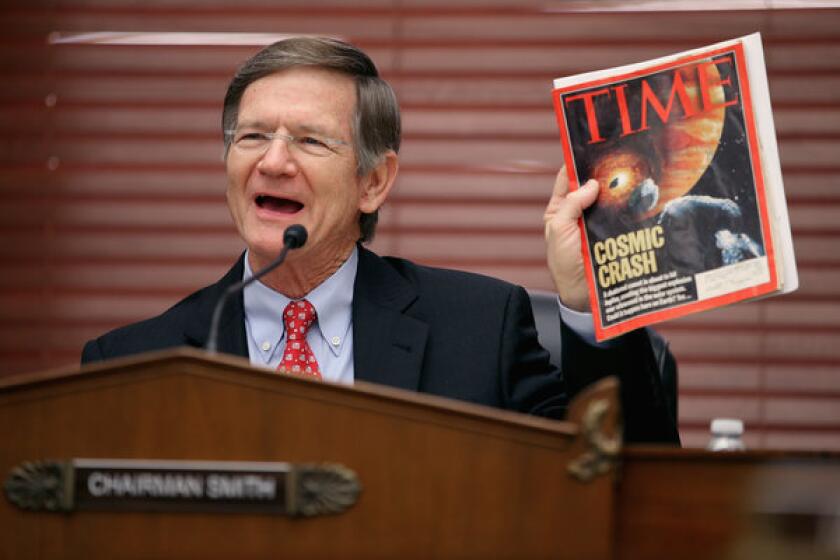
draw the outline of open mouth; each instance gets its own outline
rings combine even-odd
[[[288,214],[295,214],[303,208],[303,204],[297,201],[285,198],[269,196],[270,195],[259,195],[255,198],[255,202],[258,207],[272,212]]]

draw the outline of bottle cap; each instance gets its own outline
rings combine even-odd
[[[716,418],[711,421],[711,432],[715,434],[738,436],[742,435],[744,431],[743,421],[739,419],[721,418]]]

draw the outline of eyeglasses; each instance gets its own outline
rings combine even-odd
[[[266,152],[273,141],[277,139],[285,141],[290,148],[299,152],[318,157],[323,157],[338,153],[337,147],[349,145],[345,141],[326,137],[315,134],[310,134],[299,136],[290,135],[278,132],[263,132],[226,130],[225,135],[229,140],[234,148],[245,153],[254,154],[262,154]]]

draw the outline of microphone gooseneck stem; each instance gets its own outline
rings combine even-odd
[[[275,269],[283,263],[289,250],[301,247],[305,244],[307,233],[303,226],[293,225],[286,229],[284,233],[284,246],[277,258],[266,267],[254,274],[250,278],[238,282],[228,287],[214,308],[206,346],[206,350],[211,353],[217,353],[218,331],[223,309],[229,298],[243,290],[249,285]]]
[[[206,348],[210,353],[217,353],[217,348],[218,330],[223,309],[229,298],[233,295],[243,290],[249,285],[277,267],[284,261],[290,247],[284,246],[279,256],[267,267],[263,269],[246,280],[241,281],[228,287],[215,306],[211,321],[211,325]]]

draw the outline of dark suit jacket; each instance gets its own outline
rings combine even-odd
[[[588,384],[607,375],[618,375],[621,381],[621,395],[625,418],[625,440],[678,443],[678,434],[665,405],[657,368],[646,332],[640,331],[627,334],[610,350],[595,349],[579,339],[571,330],[563,326],[563,370],[559,371],[549,363],[549,355],[539,344],[528,295],[523,288],[492,278],[462,272],[418,266],[406,260],[380,257],[361,247],[352,308],[355,377],[358,379],[536,415],[563,418],[570,396]],[[226,288],[243,277],[243,258],[217,283],[192,294],[158,317],[118,329],[85,344],[82,363],[182,345],[202,347],[205,343],[214,306]],[[248,358],[242,295],[227,305],[220,326],[219,351]]]

